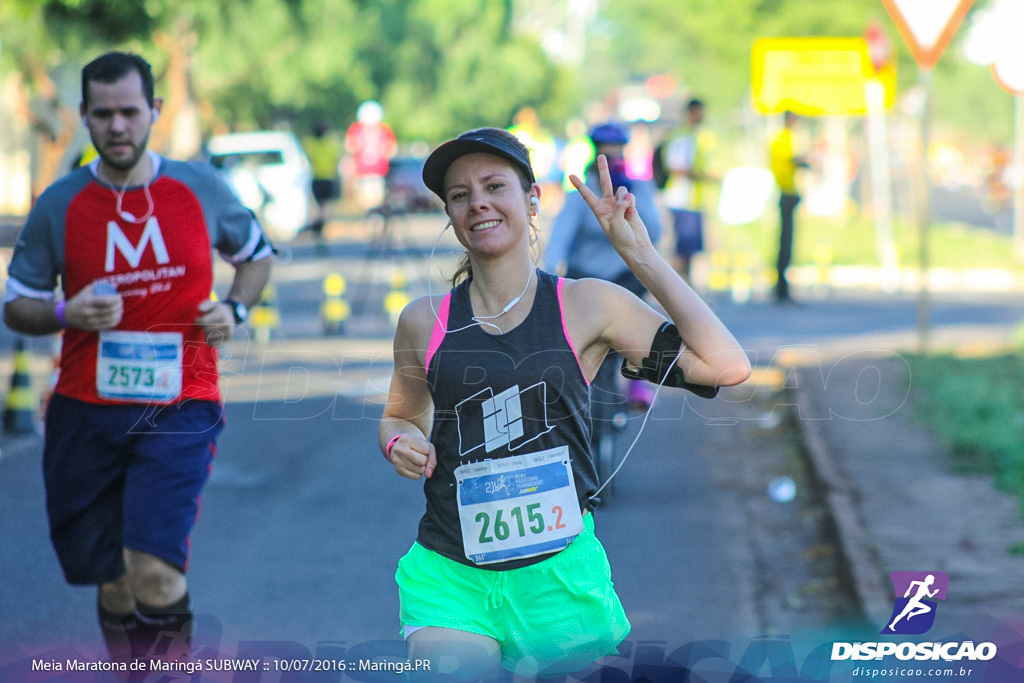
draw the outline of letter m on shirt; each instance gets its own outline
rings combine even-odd
[[[134,244],[124,233],[116,222],[112,221],[108,222],[107,229],[106,254],[105,267],[106,272],[113,272],[115,265],[115,250],[121,253],[133,269],[138,267],[147,246],[151,244],[157,263],[162,265],[171,261],[158,223],[155,217],[150,217],[146,224],[138,244]]]

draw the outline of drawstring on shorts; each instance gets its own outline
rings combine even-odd
[[[487,595],[487,606],[491,609],[499,609],[507,600],[506,586],[507,582],[506,577],[506,572],[502,571],[494,571],[495,576]]]

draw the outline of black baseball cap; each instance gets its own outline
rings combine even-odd
[[[448,168],[455,160],[464,155],[472,153],[485,153],[497,155],[508,160],[526,173],[531,182],[536,182],[528,155],[513,143],[497,133],[497,129],[477,129],[465,133],[437,147],[426,160],[422,172],[423,183],[445,202],[444,179]]]

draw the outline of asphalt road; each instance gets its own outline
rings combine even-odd
[[[336,244],[327,259],[316,259],[300,245],[277,270],[277,296],[284,323],[266,346],[238,338],[224,354],[227,423],[193,540],[190,584],[198,619],[196,649],[201,653],[309,658],[352,653],[401,655],[393,574],[396,561],[412,542],[423,505],[419,484],[397,477],[383,461],[376,444],[377,419],[390,370],[390,324],[382,307],[394,261],[367,259],[365,246]],[[827,539],[794,539],[795,530],[828,525],[815,519],[813,499],[787,509],[765,502],[764,482],[792,466],[786,432],[778,424],[785,401],[764,387],[705,403],[676,393],[662,395],[632,459],[619,475],[615,495],[596,515],[598,533],[607,548],[617,587],[634,626],[621,659],[633,665],[714,638],[726,643],[722,667],[736,661],[769,634],[787,641],[794,630],[845,628],[846,607],[824,599],[844,592],[841,577],[820,577],[809,571],[808,547],[827,546]],[[31,655],[60,651],[95,652],[100,646],[92,589],[65,586],[47,539],[40,470],[40,438],[0,436],[0,567],[5,568],[0,598],[0,680]],[[792,308],[711,302],[760,366],[785,352],[822,365],[824,372],[846,354],[905,348],[915,326],[913,297],[834,296]],[[1024,320],[1020,299],[946,297],[933,306],[936,339],[970,339],[972,332]],[[346,335],[326,338],[320,334],[319,302],[322,277],[340,268],[352,284],[351,298],[365,297],[364,312],[350,321]],[[431,243],[421,242],[393,253],[405,267],[410,296],[426,291],[424,261]],[[777,555],[789,545],[797,545],[787,565]],[[806,586],[814,584],[823,598],[812,600]],[[625,434],[635,434],[641,420],[632,419]],[[32,348],[44,353],[47,340],[34,340]],[[0,344],[9,349],[10,333],[2,332]],[[779,594],[793,596],[781,608]],[[785,588],[798,577],[802,587]]]
[[[229,402],[228,419],[193,540],[189,578],[197,615],[196,656],[310,658],[349,652],[348,656],[401,655],[393,574],[396,562],[412,541],[423,504],[419,484],[395,476],[375,447],[379,406],[368,408],[361,399]],[[733,662],[763,634],[841,626],[834,621],[850,617],[828,604],[779,608],[778,601],[806,600],[807,586],[843,591],[832,578],[808,575],[806,548],[822,544],[791,539],[814,521],[798,508],[770,503],[764,495],[764,483],[784,470],[783,454],[769,459],[765,451],[785,436],[754,420],[739,423],[729,417],[728,402],[711,420],[685,408],[685,399],[679,393],[661,398],[630,462],[620,471],[614,495],[596,514],[598,532],[607,549],[619,593],[634,627],[621,655],[610,662],[631,671],[642,660],[657,660],[692,643],[715,639],[727,644]],[[94,591],[65,586],[47,541],[39,469],[38,437],[4,440],[0,505],[5,531],[0,557],[9,588],[0,599],[0,679],[31,656],[90,657],[101,648],[93,611]],[[743,415],[760,415],[769,405],[760,401],[752,412],[745,396]],[[769,536],[764,527],[771,522],[786,525]],[[635,434],[640,419],[633,418],[625,433]],[[747,468],[741,465],[756,455],[758,462]]]

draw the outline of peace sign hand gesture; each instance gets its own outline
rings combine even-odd
[[[570,180],[592,211],[617,252],[630,264],[630,255],[640,256],[638,252],[653,247],[646,227],[636,210],[635,196],[628,192],[625,187],[613,188],[606,157],[599,154],[597,161],[602,195],[600,197],[590,190],[578,176],[570,174]]]

